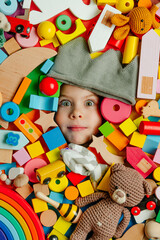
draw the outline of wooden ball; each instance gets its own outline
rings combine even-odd
[[[13,183],[15,187],[22,187],[28,183],[29,179],[29,177],[25,174],[20,174],[14,179]]]

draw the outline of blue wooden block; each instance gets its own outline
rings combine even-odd
[[[54,62],[49,59],[48,58],[42,66],[40,70],[42,72],[45,74],[47,74],[51,68],[54,64]]]
[[[66,141],[59,127],[57,127],[43,134],[42,136],[48,147],[50,151],[66,143]]]
[[[0,49],[0,65],[8,56],[5,52]]]
[[[52,98],[50,97],[46,97],[35,95],[31,95],[30,98],[29,108],[42,110],[51,111],[55,111],[53,112],[57,111],[58,107],[58,98],[56,97]]]
[[[51,191],[49,197],[50,198],[53,200],[59,202],[57,203],[62,203],[63,201],[64,195],[61,193]]]
[[[16,162],[12,162],[14,163],[2,164],[0,164],[0,170],[5,170],[5,174],[8,175],[9,170],[14,167],[16,167]]]
[[[152,135],[148,135],[145,142],[143,147],[142,150],[147,153],[154,155],[158,147],[160,140],[160,136]]]

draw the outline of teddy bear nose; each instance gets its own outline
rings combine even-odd
[[[117,191],[117,195],[120,197],[124,197],[124,193],[120,191]]]

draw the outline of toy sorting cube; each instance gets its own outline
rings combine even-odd
[[[44,150],[40,142],[41,141],[37,141],[37,142],[31,144],[26,147],[32,159],[33,158],[34,158],[44,153]]]
[[[143,148],[145,141],[147,136],[143,134],[138,133],[140,132],[135,131],[132,136],[130,140],[130,145],[137,146],[135,147]]]
[[[42,66],[40,70],[42,72],[45,74],[47,74],[51,68],[54,64],[54,62],[49,59],[47,59]]]
[[[60,156],[60,152],[59,148],[56,148],[46,153],[46,155],[50,163],[51,163],[61,158]]]
[[[81,196],[84,197],[93,193],[94,193],[94,190],[90,180],[86,180],[88,181],[85,181],[81,183],[78,184],[77,187],[79,191]]]
[[[67,222],[65,219],[60,216],[54,226],[54,230],[55,228],[56,230],[64,235],[68,230],[71,226],[73,224],[71,222]]]
[[[42,136],[48,147],[50,151],[66,143],[66,141],[59,127],[57,127],[43,134]]]
[[[30,155],[28,153],[25,149],[26,148],[21,148],[20,150],[16,151],[13,155],[13,156],[17,163],[21,166],[23,165],[31,159]]]
[[[128,136],[132,134],[133,132],[137,130],[137,128],[133,121],[129,118],[127,119],[122,123],[119,125],[119,127],[126,136]]]
[[[37,198],[33,198],[32,201],[33,208],[36,214],[37,213],[42,212],[48,210],[48,206],[47,203],[42,200]]]

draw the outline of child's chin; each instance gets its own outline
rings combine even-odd
[[[88,137],[84,137],[80,136],[80,137],[69,138],[68,141],[69,143],[73,143],[79,145],[83,145],[87,144],[90,140]]]

